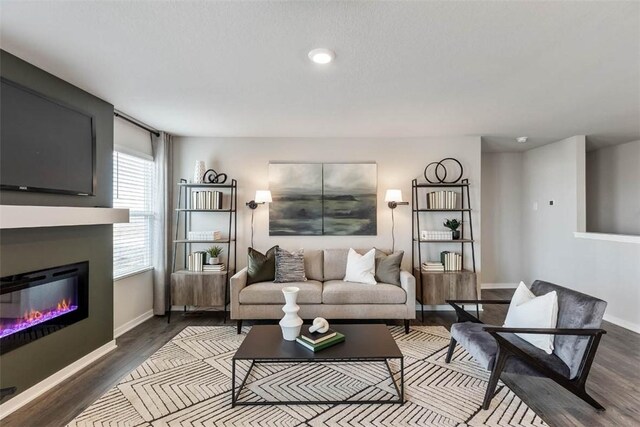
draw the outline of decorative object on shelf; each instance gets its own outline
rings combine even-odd
[[[424,174],[426,181],[432,184],[440,183],[451,184],[459,182],[462,178],[464,171],[462,164],[456,158],[446,158],[439,161],[430,163],[425,167]],[[449,172],[445,163],[447,162],[457,164],[459,169],[459,175],[454,179],[446,180]],[[430,176],[435,179],[430,179]]]
[[[222,209],[223,193],[220,191],[191,191],[191,208],[194,209],[211,210],[215,210]]]
[[[455,240],[459,240],[461,236],[459,228],[461,224],[461,222],[456,219],[446,219],[446,220],[443,224],[443,225],[451,230],[452,239]]]
[[[446,231],[426,230],[421,230],[420,235],[420,241],[437,240],[441,240],[445,241],[449,240],[453,240],[453,236],[451,232]]]
[[[209,241],[218,240],[222,240],[222,233],[219,231],[189,231],[187,235],[187,240],[205,240]]]
[[[193,183],[201,183],[205,182],[203,180],[206,168],[205,166],[205,162],[201,160],[197,160],[195,163],[194,173],[193,178]]]
[[[335,163],[309,163],[303,164],[281,163],[270,163],[269,168],[270,187],[274,196],[274,202],[270,206],[269,234],[273,236],[300,235],[377,235],[377,165],[373,163],[353,163],[349,164]]]
[[[202,182],[214,184],[224,184],[227,179],[227,174],[223,173],[218,173],[213,169],[209,169],[203,173],[202,178]]]
[[[257,207],[266,203],[271,203],[272,201],[271,190],[257,190],[254,199],[245,204],[251,209],[251,247],[255,246],[254,245],[254,212]]]
[[[457,205],[457,199],[458,193],[454,191],[437,191],[427,193],[427,208],[434,210],[452,210],[456,209]]]
[[[286,287],[282,289],[285,300],[285,304],[282,309],[285,314],[283,318],[280,320],[279,324],[282,330],[283,339],[289,341],[295,341],[299,335],[303,321],[297,314],[300,308],[297,304],[297,296],[299,291],[299,287]]]
[[[209,264],[215,265],[220,263],[219,255],[223,252],[223,248],[220,246],[213,246],[209,248],[208,247],[207,251],[210,257],[209,260]]]
[[[329,324],[327,320],[323,318],[319,317],[318,317],[313,320],[313,325],[309,327],[309,332],[312,333],[316,333],[322,334],[326,333],[329,329]]]
[[[388,206],[391,210],[392,226],[392,253],[395,249],[395,226],[394,211],[397,206],[402,205],[408,205],[410,202],[404,202],[402,197],[402,193],[400,189],[387,189],[385,196],[385,202],[387,202]]]

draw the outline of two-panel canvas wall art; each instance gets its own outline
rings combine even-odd
[[[269,234],[273,236],[298,235],[377,235],[376,215],[377,199],[377,165],[373,163],[269,163],[269,186],[273,201],[269,206]]]

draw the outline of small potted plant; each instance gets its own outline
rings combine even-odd
[[[221,263],[219,257],[223,250],[224,249],[220,246],[213,246],[208,249],[207,248],[207,252],[210,256],[209,261],[209,265],[213,265]]]
[[[447,219],[443,224],[443,225],[451,230],[452,234],[452,239],[455,240],[459,240],[461,236],[460,230],[457,229],[461,226],[461,222],[456,219]]]

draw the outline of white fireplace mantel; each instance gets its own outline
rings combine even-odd
[[[129,222],[129,210],[112,208],[80,207],[40,206],[8,205],[0,205],[0,229],[10,229],[44,227],[74,226],[91,225],[99,225]]]

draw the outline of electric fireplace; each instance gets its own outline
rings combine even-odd
[[[49,269],[3,277],[0,281],[0,355],[88,317],[88,261]]]

